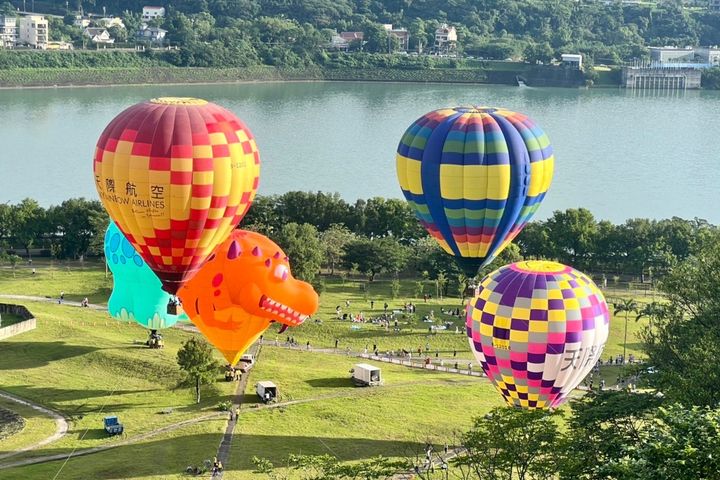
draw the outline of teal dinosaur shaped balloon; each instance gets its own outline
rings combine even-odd
[[[107,263],[113,275],[114,287],[108,303],[108,309],[111,316],[117,319],[127,321],[132,320],[149,329],[161,329],[170,327],[179,321],[189,321],[186,315],[167,315],[167,305],[170,298],[169,294],[162,290],[161,282],[115,224],[111,222],[106,233],[104,243],[104,250]]]

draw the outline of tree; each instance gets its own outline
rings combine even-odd
[[[344,249],[345,245],[354,239],[355,235],[346,227],[340,224],[333,224],[325,231],[320,234],[321,241],[325,249],[325,256],[330,265],[331,274],[334,274],[336,265],[340,263],[344,254]]]
[[[7,261],[11,266],[13,273],[13,278],[15,278],[16,268],[18,264],[23,260],[20,256],[13,254],[9,254],[11,255],[6,255],[6,259]]]
[[[359,238],[350,242],[345,245],[345,255],[344,262],[347,267],[351,267],[355,263],[359,270],[368,275],[370,282],[374,281],[375,277],[378,273],[387,272],[397,273],[404,268],[407,262],[408,249],[402,245],[393,237],[386,237],[372,240],[364,238]]]
[[[30,249],[38,238],[47,230],[45,210],[40,206],[36,200],[26,198],[19,203],[13,206],[11,212],[11,221],[14,239],[20,243],[25,250],[28,257],[30,257]]]
[[[94,237],[104,237],[105,231],[101,226],[107,226],[107,212],[98,201],[89,201],[82,198],[65,200],[58,206],[53,206],[48,210],[49,226],[53,234],[59,236],[59,243],[60,253],[63,257],[76,258],[84,256],[88,251]]]
[[[614,309],[614,315],[616,316],[624,312],[625,320],[624,334],[623,349],[623,366],[627,360],[626,352],[627,340],[627,333],[628,319],[630,314],[633,313],[637,314],[639,312],[639,308],[637,302],[633,299],[622,299],[621,301],[617,302],[613,305]]]
[[[555,211],[550,219],[546,222],[549,237],[553,239],[555,250],[554,255],[560,262],[572,265],[577,268],[584,269],[588,267],[590,263],[597,229],[597,225],[591,212],[583,208],[578,209],[568,209],[564,211]]]
[[[109,35],[117,42],[122,43],[127,42],[128,38],[128,33],[126,28],[121,27],[117,25],[112,25],[108,30]]]
[[[391,294],[393,299],[399,298],[398,297],[400,292],[401,286],[401,284],[399,280],[395,279],[391,282]]]
[[[642,333],[643,347],[648,356],[648,363],[656,368],[656,372],[647,380],[669,398],[690,405],[717,405],[720,401],[720,391],[717,387],[720,382],[720,335],[720,267],[720,238],[716,234],[697,253],[675,267],[660,283],[659,288],[667,300],[651,324]]]
[[[567,422],[567,432],[558,446],[559,478],[563,480],[578,479],[597,480],[611,478],[626,478],[623,471],[618,471],[617,467],[629,450],[638,446],[641,440],[640,433],[651,420],[652,413],[662,402],[662,398],[650,393],[606,390],[602,392],[592,392],[570,403],[572,413]],[[645,478],[663,478],[650,476]]]
[[[439,294],[440,300],[443,296],[447,296],[447,292],[448,278],[444,272],[440,271],[437,275],[435,280],[437,288],[437,293]]]
[[[506,480],[511,478],[520,480],[543,479],[549,478],[556,471],[555,458],[560,437],[556,423],[552,417],[553,413],[538,410],[532,411],[502,407],[496,407],[486,415],[474,419],[472,428],[462,436],[462,444],[467,454],[455,458],[451,462],[467,474],[463,478],[475,478],[485,480]]]
[[[177,354],[177,362],[181,369],[186,372],[190,379],[194,381],[196,393],[196,403],[200,403],[200,387],[201,383],[210,383],[214,378],[217,373],[219,366],[213,355],[213,348],[204,340],[197,337],[192,337],[183,343]]]
[[[299,279],[310,282],[314,279],[319,270],[322,263],[323,247],[320,241],[317,230],[314,226],[306,223],[301,224],[293,223],[288,223],[281,228],[274,239],[290,259],[293,275]]]

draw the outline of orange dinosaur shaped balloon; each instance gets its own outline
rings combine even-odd
[[[256,232],[240,230],[234,230],[225,242],[219,246],[196,275],[178,291],[185,312],[209,341],[219,349],[230,364],[235,365],[244,351],[274,322],[280,322],[285,326],[297,326],[317,311],[319,300],[317,294],[310,284],[294,279],[291,275],[288,258],[278,245],[268,238]]]

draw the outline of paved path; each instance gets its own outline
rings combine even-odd
[[[51,435],[40,441],[12,452],[6,453],[0,455],[0,460],[8,458],[30,450],[33,450],[56,441],[65,436],[69,428],[67,421],[63,416],[56,412],[27,400],[5,392],[0,392],[0,397],[13,402],[27,406],[42,413],[51,417],[55,420],[56,428],[55,432]]]
[[[0,299],[7,299],[29,301],[52,303],[58,304],[58,297],[36,296],[21,295],[9,294],[0,294]],[[89,304],[88,308],[95,310],[107,310],[107,305]],[[64,300],[61,304],[78,307],[82,307],[81,306],[80,302]]]
[[[230,418],[217,452],[216,456],[222,465],[227,465],[234,434],[234,430],[237,424],[238,418],[234,413],[239,411],[246,387],[252,369],[242,375],[241,379],[238,383],[232,403]],[[252,354],[257,362],[261,348],[256,343],[249,349],[248,353]],[[211,478],[218,479],[223,478],[223,470],[214,474],[211,471]]]
[[[142,434],[125,439],[113,444],[90,448],[75,451],[72,455],[74,457],[86,455],[108,450],[118,447],[136,443],[140,441],[190,425],[209,420],[221,418],[227,415],[223,412],[217,412],[183,421],[173,424]],[[0,464],[0,470],[15,467],[58,460],[64,460],[70,455],[67,453],[35,457],[8,463]]]

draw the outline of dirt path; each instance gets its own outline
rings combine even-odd
[[[0,397],[13,402],[24,405],[51,417],[55,420],[56,430],[53,434],[40,441],[12,452],[6,453],[0,455],[0,460],[8,458],[30,450],[33,450],[56,441],[65,436],[69,428],[67,421],[63,416],[56,412],[25,399],[20,398],[8,393],[0,392]]]

